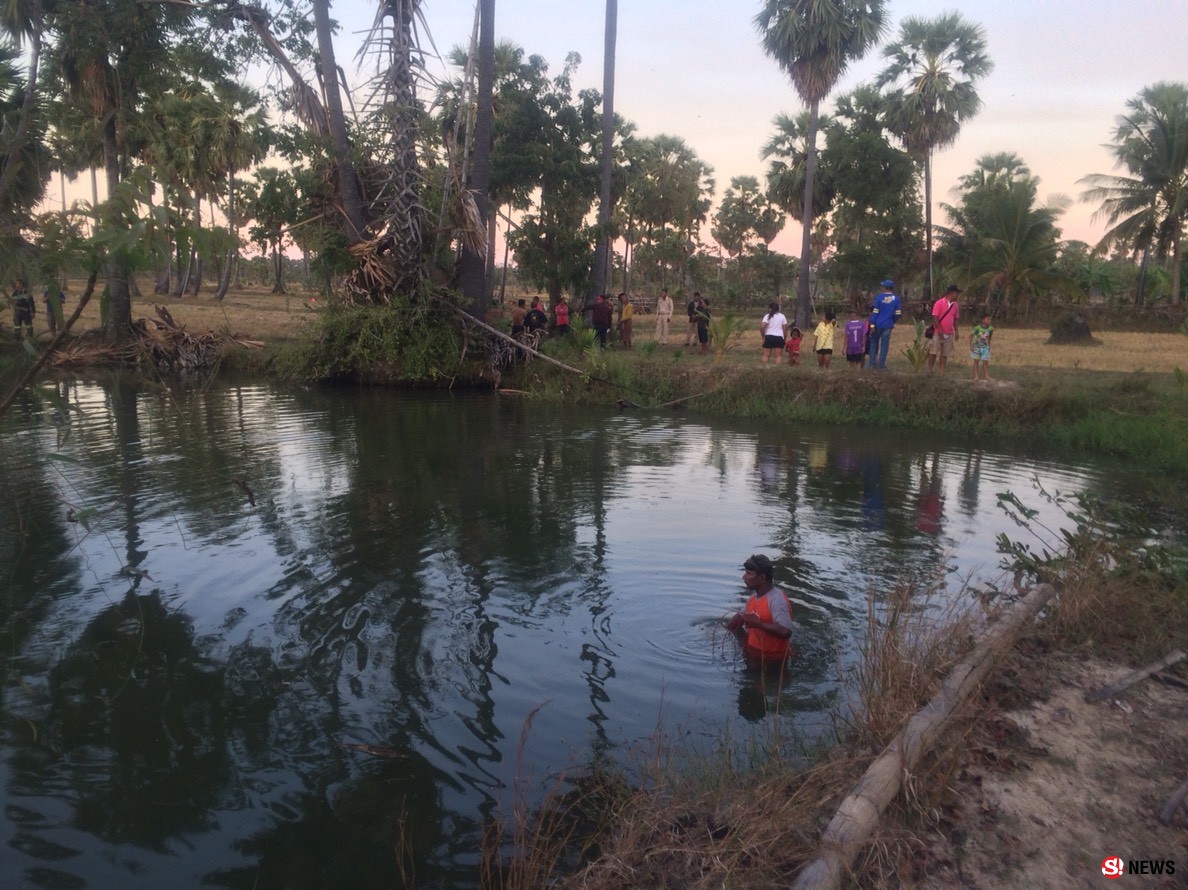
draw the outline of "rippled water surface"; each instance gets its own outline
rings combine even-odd
[[[1009,489],[1053,527],[1063,520],[1037,487],[1065,493],[1124,484],[1116,473],[889,432],[712,424],[687,417],[557,409],[510,398],[232,386],[181,394],[120,384],[76,383],[43,390],[5,418],[0,459],[4,678],[0,771],[5,806],[0,821],[0,887],[393,887],[407,879],[395,870],[397,837],[412,851],[418,886],[472,886],[484,820],[509,809],[518,756],[527,785],[546,783],[597,755],[627,761],[658,732],[705,746],[775,721],[810,738],[822,730],[862,631],[867,593],[899,579],[947,575],[950,589],[998,578],[995,535],[1018,530],[996,502]],[[759,693],[718,621],[743,602],[739,563],[752,552],[768,552],[794,604],[798,656],[787,688]]]

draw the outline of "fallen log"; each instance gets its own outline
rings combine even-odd
[[[1086,702],[1091,703],[1112,698],[1152,675],[1183,660],[1187,657],[1184,651],[1177,649],[1169,653],[1159,661],[1129,674],[1117,683],[1094,691],[1086,692],[1084,697]]]
[[[1056,594],[1050,585],[1039,585],[1021,600],[989,629],[971,653],[953,669],[938,692],[874,761],[844,800],[822,835],[818,856],[801,869],[793,890],[821,890],[840,887],[852,863],[863,845],[872,835],[883,811],[899,792],[922,756],[940,736],[957,707],[978,687],[999,654],[1013,643],[1017,634]]]

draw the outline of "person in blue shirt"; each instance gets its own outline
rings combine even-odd
[[[870,356],[870,368],[885,370],[891,332],[901,314],[900,298],[895,294],[893,280],[884,280],[881,285],[881,289],[874,299],[870,320],[871,333]]]

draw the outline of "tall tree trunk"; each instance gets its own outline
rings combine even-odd
[[[229,238],[227,253],[214,299],[219,302],[224,299],[229,289],[233,265],[238,253],[238,227],[236,219],[234,168],[228,171],[228,204],[227,217]]]
[[[272,293],[280,295],[286,293],[283,281],[283,256],[281,252],[279,238],[273,247],[273,270],[274,282]]]
[[[499,297],[499,302],[501,306],[504,304],[507,279],[508,262],[510,249],[509,238],[511,231],[511,226],[510,217],[506,220],[508,224],[505,230],[505,248],[503,258]]]
[[[107,296],[107,313],[104,335],[108,340],[121,341],[131,337],[131,303],[128,285],[128,270],[126,264],[114,258],[108,258],[105,271]],[[105,169],[109,202],[118,191],[121,170],[114,109],[109,109],[103,128],[103,144]]]
[[[497,234],[498,208],[489,206],[487,225],[487,252],[485,260],[484,285],[484,294],[489,297],[494,291],[495,261]]]
[[[924,302],[926,306],[930,305],[933,292],[933,258],[932,215],[932,152],[930,148],[925,155],[925,186],[926,262],[926,273],[924,293]]]
[[[189,292],[195,296],[199,293],[202,281],[204,257],[197,247],[198,239],[197,237],[201,230],[202,221],[201,214],[201,197],[195,193],[195,237],[191,243],[191,259],[192,273],[189,277]]]
[[[1178,306],[1181,300],[1182,273],[1181,256],[1181,232],[1174,232],[1172,254],[1171,305]]]
[[[366,225],[364,204],[359,181],[352,159],[351,145],[348,137],[339,84],[329,13],[329,0],[313,0],[313,9],[320,61],[320,71],[326,103],[328,123],[334,150],[338,176],[338,188],[344,214],[348,224],[346,233],[349,244],[353,245],[361,242]]]
[[[1144,249],[1140,263],[1139,272],[1134,301],[1136,307],[1144,306],[1145,300],[1146,281],[1149,262],[1149,250]]]
[[[479,72],[472,175],[469,183],[481,220],[487,225],[489,199],[488,195],[491,167],[491,148],[493,116],[494,44],[494,24],[495,0],[480,0]],[[469,314],[480,319],[485,317],[488,300],[485,287],[486,271],[485,258],[473,252],[464,238],[462,252],[458,265],[458,281],[460,289],[469,302]]]
[[[610,249],[610,226],[612,206],[612,186],[614,135],[614,96],[617,26],[617,0],[606,0],[605,19],[601,162],[600,201],[598,220],[598,231],[590,289],[588,295],[590,301],[607,290],[607,275],[606,270]]]
[[[815,100],[811,104],[806,150],[806,173],[802,215],[803,228],[795,316],[796,325],[803,331],[808,330],[811,306],[810,277],[810,268],[811,262],[810,243],[813,218],[813,195],[817,160],[816,153],[816,140],[819,118],[819,102]]]
[[[416,98],[412,58],[417,49],[413,36],[413,26],[416,16],[416,4],[409,0],[390,0],[383,8],[385,16],[393,16],[392,59],[387,76],[387,87],[391,96],[389,136],[387,160],[392,172],[386,186],[388,232],[391,240],[391,266],[397,275],[394,288],[397,292],[415,293],[424,277],[423,236],[422,225],[424,210],[420,197],[417,140],[421,111]]]

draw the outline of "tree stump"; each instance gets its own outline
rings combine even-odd
[[[1068,313],[1058,319],[1052,327],[1048,345],[1095,345],[1099,342],[1093,337],[1087,318],[1081,313]]]

